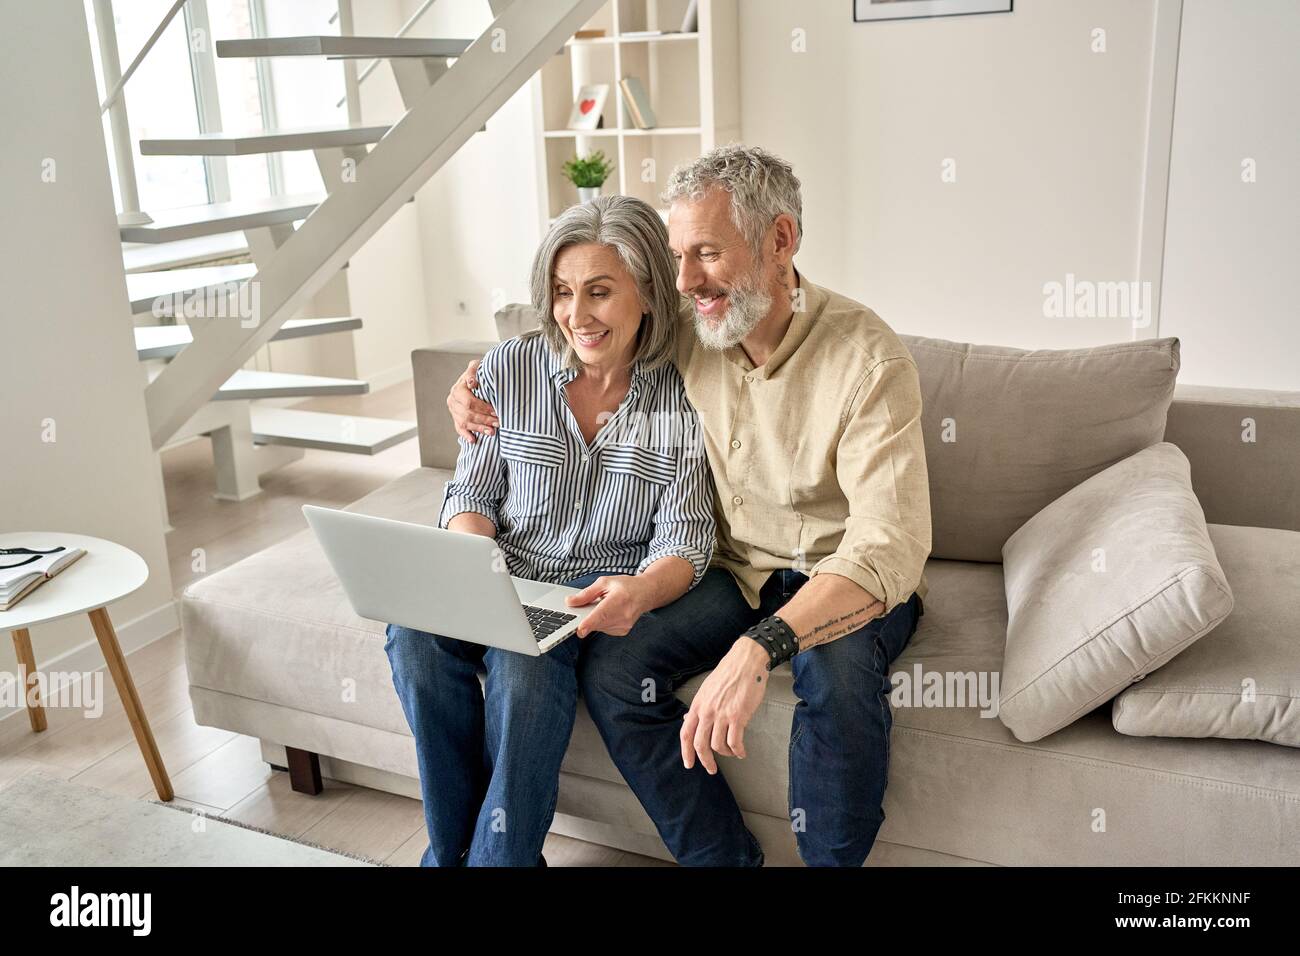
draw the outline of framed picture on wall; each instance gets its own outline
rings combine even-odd
[[[1012,12],[1013,0],[854,0],[854,22],[953,16],[983,13]]]

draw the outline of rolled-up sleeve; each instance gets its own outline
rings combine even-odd
[[[867,371],[845,409],[845,422],[836,450],[836,477],[850,508],[843,536],[835,551],[815,564],[809,574],[832,573],[850,579],[884,604],[885,614],[910,597],[919,585],[932,546],[929,488],[921,421],[922,401],[918,371],[911,358],[897,357],[880,361]]]
[[[477,442],[471,443],[459,437],[459,451],[453,477],[445,486],[444,497],[437,525],[444,529],[457,514],[470,512],[482,515],[492,521],[497,532],[501,531],[499,517],[500,507],[506,496],[508,485],[505,464],[501,456],[497,436],[479,435]],[[493,371],[486,360],[478,369],[478,397],[496,407],[497,398]]]
[[[714,485],[704,448],[702,432],[694,409],[682,393],[675,414],[682,427],[674,430],[679,439],[673,445],[677,460],[676,475],[661,495],[654,518],[654,531],[646,558],[638,566],[636,573],[640,574],[661,558],[675,555],[690,562],[694,570],[690,588],[698,584],[709,564],[714,547],[716,530],[713,509]]]

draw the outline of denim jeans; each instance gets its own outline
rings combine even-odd
[[[430,842],[421,859],[421,866],[542,866],[541,850],[555,812],[559,769],[573,727],[577,693],[576,664],[582,642],[574,635],[538,658],[390,624],[384,648],[392,668],[394,685],[415,741],[426,824]],[[566,583],[584,588],[604,572],[595,572]],[[486,669],[486,683],[481,689],[477,673]]]
[[[722,774],[710,775],[699,762],[689,772],[682,764],[679,734],[687,708],[673,693],[690,677],[714,666],[748,627],[779,610],[809,578],[792,569],[774,572],[761,591],[759,609],[750,609],[729,572],[712,567],[697,586],[673,604],[644,615],[626,637],[592,636],[584,647],[578,675],[587,707],[614,761],[652,819],[671,853],[681,865],[758,866],[764,858]],[[866,860],[882,822],[892,720],[888,699],[888,669],[915,631],[921,608],[916,594],[886,615],[837,640],[800,653],[791,662],[796,697],[789,749],[789,808],[800,855],[807,865],[859,866]]]

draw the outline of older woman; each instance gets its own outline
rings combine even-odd
[[[637,199],[614,195],[571,208],[556,221],[535,255],[530,284],[541,328],[489,349],[478,372],[478,394],[498,411],[497,433],[471,444],[462,439],[454,478],[447,485],[439,523],[451,530],[494,537],[511,575],[583,589],[568,601],[576,606],[599,602],[577,633],[625,635],[642,614],[676,600],[701,579],[711,556],[714,537],[712,486],[694,414],[673,364],[679,300],[665,226],[653,208]],[[397,691],[416,742],[429,842],[421,865],[542,865],[541,848],[555,811],[560,765],[574,722],[580,640],[570,639],[536,658],[389,624],[386,646]],[[476,675],[480,668],[487,670],[483,692]]]

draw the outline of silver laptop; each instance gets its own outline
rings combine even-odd
[[[594,607],[568,608],[563,601],[567,595],[578,593],[576,589],[510,576],[495,540],[483,536],[449,531],[434,527],[304,504],[302,510],[341,583],[354,611],[361,617],[534,656],[547,652],[571,635]]]

